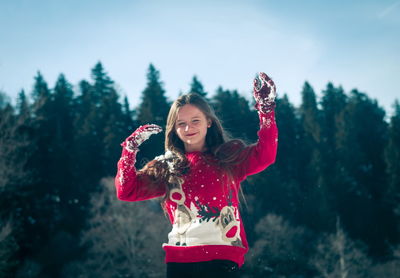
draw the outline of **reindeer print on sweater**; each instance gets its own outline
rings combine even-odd
[[[169,242],[162,246],[170,245],[175,246],[186,246],[210,244],[228,245],[235,246],[244,247],[240,237],[240,221],[237,208],[233,206],[232,198],[234,191],[232,188],[228,196],[217,194],[216,190],[220,183],[210,183],[214,186],[214,190],[208,190],[221,198],[226,197],[226,199],[218,202],[217,197],[212,197],[206,204],[201,203],[198,196],[192,193],[194,188],[187,188],[190,197],[189,201],[182,187],[186,188],[183,186],[170,190],[169,199],[169,206],[174,208],[171,212],[173,226],[172,230],[169,234]],[[191,185],[199,186],[206,190],[205,184],[198,185],[203,180],[209,179],[211,177],[202,177],[198,175]],[[195,160],[202,159],[198,152],[187,154],[191,161]],[[205,165],[205,168],[210,167],[203,161],[200,165]],[[207,171],[209,175],[217,172]],[[189,204],[185,206],[185,202]]]

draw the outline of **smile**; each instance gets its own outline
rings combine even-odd
[[[196,135],[198,133],[194,133],[190,134],[185,135],[188,137],[190,137]]]

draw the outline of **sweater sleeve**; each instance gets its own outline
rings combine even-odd
[[[244,180],[248,176],[258,173],[266,169],[270,165],[274,163],[276,158],[278,141],[278,131],[275,119],[275,111],[273,110],[267,114],[258,112],[260,123],[260,127],[257,133],[258,137],[258,141],[257,142],[246,147],[241,153],[239,157],[240,162],[234,167],[234,171],[240,181]]]
[[[157,182],[148,175],[139,171],[138,173],[135,168],[136,154],[138,152],[130,152],[124,148],[123,148],[121,156],[117,164],[117,173],[115,179],[116,195],[119,200],[126,201],[141,201],[159,197],[165,194],[166,190],[166,185],[161,182]]]

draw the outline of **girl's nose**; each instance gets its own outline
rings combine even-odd
[[[188,131],[189,130],[189,126],[188,123],[185,127],[185,131]]]

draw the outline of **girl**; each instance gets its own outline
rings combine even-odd
[[[241,189],[240,184],[247,176],[258,173],[274,163],[277,150],[278,132],[275,120],[275,102],[276,92],[274,82],[264,73],[259,73],[254,80],[253,95],[256,101],[255,107],[258,112],[260,123],[257,143],[247,146],[240,140],[229,139],[209,104],[198,94],[191,93],[181,96],[172,104],[167,120],[165,139],[165,147],[166,153],[147,163],[141,170],[137,171],[134,166],[139,146],[153,134],[161,132],[162,128],[153,124],[141,126],[121,144],[123,148],[115,179],[116,193],[119,200],[128,201],[140,201],[163,196],[161,204],[172,225],[172,229],[168,236],[168,242],[161,245],[166,254],[165,261],[167,265],[167,277],[236,277],[244,262],[244,256],[249,249],[244,228],[238,208],[238,193]]]

